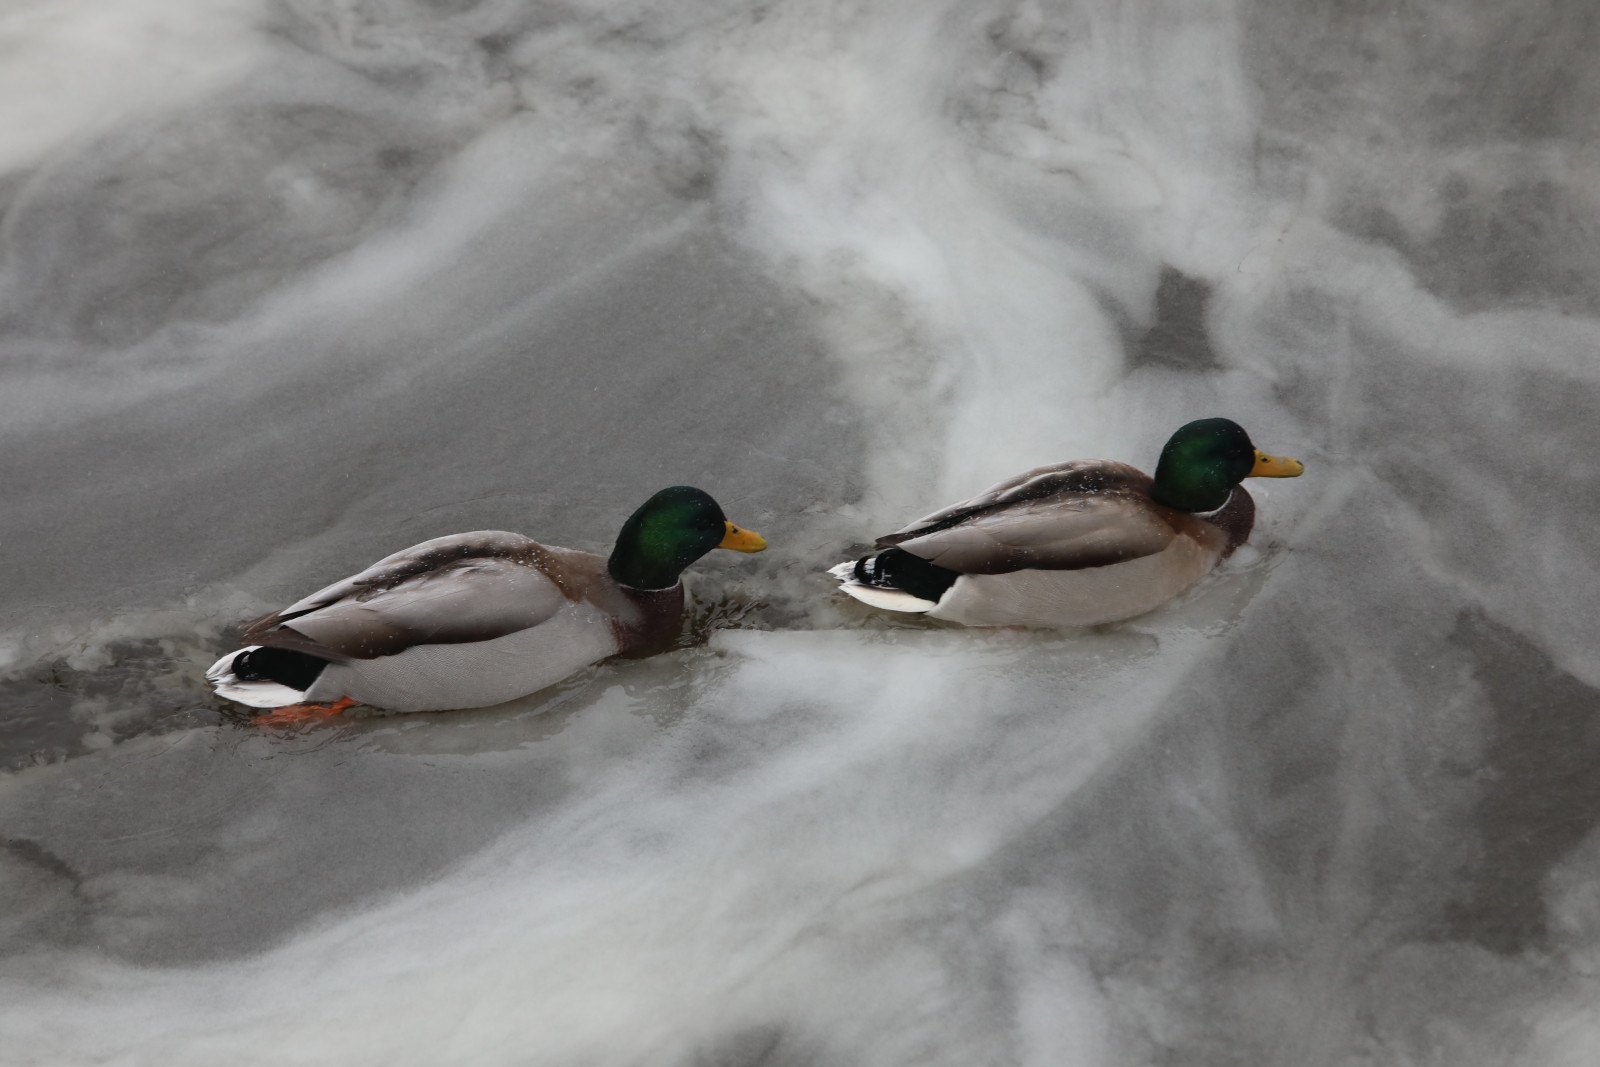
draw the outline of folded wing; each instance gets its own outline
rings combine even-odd
[[[336,660],[365,659],[392,655],[419,644],[449,644],[489,640],[543,623],[583,591],[573,588],[561,557],[572,553],[549,549],[520,535],[498,531],[481,531],[436,539],[397,553],[278,612],[245,625],[243,637],[249,643],[296,649]]]
[[[1132,494],[1110,493],[1059,500],[1047,498],[968,515],[958,522],[898,541],[898,547],[947,569],[966,574],[998,574],[1022,569],[1065,570],[1105,566],[1159,553],[1169,546],[1176,532],[1146,501]]]
[[[1107,461],[1077,461],[1033,469],[999,484],[974,498],[937,511],[876,542],[878,548],[897,547],[961,574],[997,574],[1022,569],[1066,570],[1104,566],[1162,552],[1171,542],[1176,530],[1148,497],[1152,479],[1129,465]]]

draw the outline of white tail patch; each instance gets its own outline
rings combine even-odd
[[[243,652],[252,651],[262,646],[249,646],[224,655],[206,671],[206,677],[212,684],[217,694],[227,699],[253,707],[275,708],[303,702],[305,692],[279,683],[270,681],[242,681],[234,673],[232,667],[235,658]]]
[[[871,606],[882,609],[902,612],[921,613],[929,611],[937,606],[937,602],[920,598],[899,590],[866,585],[854,580],[855,560],[843,562],[830,569],[828,573],[842,582],[842,591]]]

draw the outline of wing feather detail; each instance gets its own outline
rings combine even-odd
[[[1022,569],[1065,570],[1105,566],[1161,552],[1170,544],[1176,532],[1147,501],[1128,494],[1108,494],[1065,501],[1033,501],[967,517],[959,523],[899,542],[898,547],[948,569],[965,574],[1000,574]]]
[[[521,535],[499,531],[480,531],[435,539],[391,555],[358,574],[332,584],[278,612],[246,624],[242,633],[247,642],[295,649],[341,661],[392,655],[419,644],[451,644],[491,640],[547,621],[567,603],[581,599],[604,561],[585,553],[545,547]]]
[[[1023,569],[1066,570],[1105,566],[1157,553],[1169,546],[1176,532],[1166,512],[1147,497],[1152,479],[1129,465],[1108,461],[1076,461],[1036,468],[1001,483],[975,497],[933,513],[877,541],[877,548],[898,547],[943,567],[965,574],[998,574]]]
[[[1095,494],[1126,489],[1147,495],[1153,485],[1152,478],[1130,465],[1107,460],[1078,460],[1034,468],[997,484],[974,497],[938,510],[909,524],[898,531],[878,539],[877,548],[892,547],[913,537],[932,532],[934,527],[948,528],[979,512],[1032,500],[1063,499],[1075,494]]]

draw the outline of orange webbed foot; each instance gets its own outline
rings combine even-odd
[[[258,726],[287,726],[307,721],[324,720],[340,713],[357,703],[352,698],[341,698],[340,700],[326,704],[297,704],[280,707],[256,717],[251,721]]]

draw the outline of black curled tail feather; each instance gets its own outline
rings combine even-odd
[[[231,668],[236,678],[242,681],[270,681],[304,692],[312,686],[328,664],[327,660],[298,651],[268,646],[244,651],[235,656]]]
[[[856,562],[853,572],[855,580],[864,585],[898,590],[928,601],[937,602],[961,575],[899,548],[890,548],[871,556],[864,556]]]

